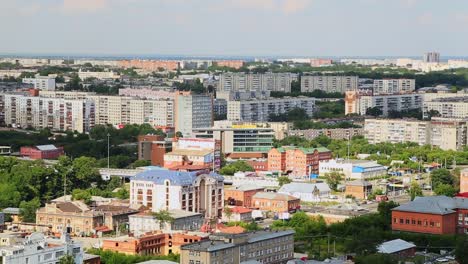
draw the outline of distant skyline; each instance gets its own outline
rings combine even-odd
[[[2,0],[0,4],[2,30],[1,28],[0,54],[127,55],[233,56],[308,56],[312,57],[387,56],[422,56],[423,52],[438,51],[443,56],[468,56],[468,1],[460,0],[443,1],[439,0],[39,0]]]

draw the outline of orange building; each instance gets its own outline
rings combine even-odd
[[[180,149],[176,149],[171,152],[164,154],[164,167],[170,169],[181,166],[186,165],[191,165],[200,166],[204,168],[208,167],[209,168],[213,166],[213,162],[214,154],[213,150],[205,149],[198,150]]]
[[[468,193],[468,169],[465,169],[461,171],[460,180],[460,193]]]
[[[238,69],[244,66],[244,61],[240,60],[218,60],[220,61],[215,61],[216,65],[220,67],[227,67],[231,68]]]
[[[279,213],[290,212],[294,212],[298,209],[300,209],[300,199],[290,195],[284,194],[280,194],[272,192],[257,192],[252,198],[252,207],[257,208],[260,210],[269,211]]]
[[[172,150],[172,141],[166,141],[163,136],[155,135],[143,135],[138,137],[138,160],[147,160],[151,161],[151,165],[158,166],[164,166],[164,155]]]
[[[207,238],[208,234],[204,236],[188,233],[177,233],[173,232],[171,233],[152,233],[144,235],[140,237],[124,237],[104,240],[102,248],[104,250],[109,250],[130,255],[159,255],[178,254],[180,251],[180,246],[186,244],[200,241]]]
[[[431,196],[429,197],[416,197],[416,199],[410,202],[397,207],[392,210],[392,230],[434,234],[448,234],[463,233],[468,234],[468,198],[454,198],[443,196]]]
[[[331,59],[327,59],[315,58],[316,59],[311,59],[310,62],[311,67],[315,67],[328,66],[332,65],[333,61]]]
[[[256,193],[265,191],[263,187],[262,187],[251,185],[239,185],[241,186],[236,186],[232,188],[224,190],[224,196],[226,200],[226,204],[231,205],[248,207],[248,208],[253,206],[252,203],[252,198]]]
[[[283,172],[296,177],[308,177],[312,174],[318,174],[319,166],[319,161],[329,160],[333,157],[331,151],[326,148],[321,147],[317,148],[300,148],[292,146],[286,146],[288,147],[273,148],[268,153],[268,170],[275,172]]]
[[[345,194],[354,197],[358,199],[367,199],[368,197],[372,192],[372,184],[369,182],[361,180],[354,180],[356,181],[347,182],[345,188]]]
[[[135,68],[142,69],[150,71],[159,71],[160,67],[166,70],[176,71],[179,67],[179,63],[178,61],[174,61],[152,60],[121,60],[123,61],[118,61],[118,66],[124,68]]]

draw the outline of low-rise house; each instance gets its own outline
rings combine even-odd
[[[112,238],[104,240],[102,249],[105,250],[115,251],[121,253],[129,255],[159,255],[178,254],[182,245],[193,243],[206,239],[209,234],[199,232],[195,233],[183,231],[184,232],[176,232],[164,233],[158,232],[145,234],[141,236],[135,237],[124,236],[116,238]]]
[[[298,209],[300,209],[300,199],[290,195],[271,192],[259,192],[254,195],[252,199],[252,205],[253,207],[263,211],[269,211],[277,213],[294,212]]]
[[[162,230],[166,232],[177,230],[181,230],[194,231],[199,230],[203,224],[204,218],[202,214],[175,209],[168,211],[169,215],[174,219],[171,222],[161,223],[157,220],[153,214],[149,212],[143,212],[135,214],[129,216],[129,230],[137,235],[158,230]]]
[[[24,157],[28,157],[32,159],[56,159],[60,156],[64,155],[64,151],[63,147],[57,147],[53,145],[40,145],[36,146],[22,147],[20,149],[20,155]]]
[[[468,234],[468,198],[458,197],[453,198],[444,196],[431,196],[429,197],[417,197],[412,201],[392,209],[392,230],[432,234]]]
[[[239,206],[238,206],[233,207],[228,209],[226,207],[223,212],[223,216],[222,219],[224,222],[237,221],[247,222],[252,220],[252,209],[247,208]],[[225,212],[228,210],[229,213]]]
[[[252,207],[252,198],[255,194],[259,192],[263,192],[265,188],[256,185],[250,184],[245,184],[241,185],[235,186],[231,188],[226,188],[224,191],[225,195],[224,196],[226,200],[226,204],[235,206]]]
[[[307,183],[293,182],[283,185],[278,191],[278,193],[290,195],[296,197],[302,201],[311,202],[317,202],[325,198],[329,197],[331,193],[331,189],[329,187],[327,183]]]
[[[351,196],[357,199],[367,199],[368,197],[372,192],[372,184],[369,182],[362,180],[355,180],[350,182],[346,182],[345,187],[346,188],[345,193],[346,196]]]
[[[396,239],[394,240],[388,241],[381,244],[377,247],[377,249],[378,253],[387,254],[397,255],[397,256],[406,258],[415,256],[416,250],[416,245],[414,244],[401,239]]]

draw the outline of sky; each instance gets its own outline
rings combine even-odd
[[[468,0],[462,0],[0,0],[0,54],[38,54],[147,55],[184,55],[205,56],[209,55],[232,56],[418,56],[428,51],[438,51],[444,56],[468,56]]]

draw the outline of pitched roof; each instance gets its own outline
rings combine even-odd
[[[284,152],[288,150],[300,150],[306,154],[314,153],[316,151],[320,153],[326,152],[330,152],[330,150],[324,147],[310,148],[299,147],[293,146],[284,146],[276,149],[280,152]]]
[[[42,151],[46,151],[55,150],[58,148],[51,144],[48,145],[40,145],[36,146],[37,149]]]
[[[456,212],[455,209],[468,209],[468,199],[459,197],[455,198],[444,196],[431,196],[427,197],[417,197],[412,201],[408,203],[399,206],[391,210],[400,211],[413,212],[443,215],[454,213]]]
[[[56,207],[63,212],[81,212],[82,210],[82,208],[81,208],[73,203],[74,202],[64,202],[62,203],[58,203],[57,202]]]
[[[239,206],[238,206],[231,208],[232,213],[236,213],[241,214],[246,213],[250,213],[254,210],[251,209]]]
[[[303,193],[312,193],[315,189],[316,188],[321,192],[329,192],[331,191],[327,183],[306,183],[292,182],[294,183],[289,183],[282,186],[278,191],[280,193],[296,193],[294,192]]]
[[[383,243],[377,247],[377,249],[379,253],[390,254],[396,253],[405,250],[416,247],[416,245],[414,244],[401,239],[396,239],[394,240],[388,241]]]
[[[355,181],[347,182],[346,181],[346,185],[349,186],[371,186],[373,185],[369,182],[364,180],[353,180]]]
[[[236,186],[230,190],[248,191],[262,189],[262,190],[265,188],[256,185],[250,184],[244,184]]]
[[[295,197],[290,195],[272,192],[258,192],[252,197],[254,198],[261,199],[280,200],[285,200],[289,201],[293,200],[297,200],[299,199]]]

